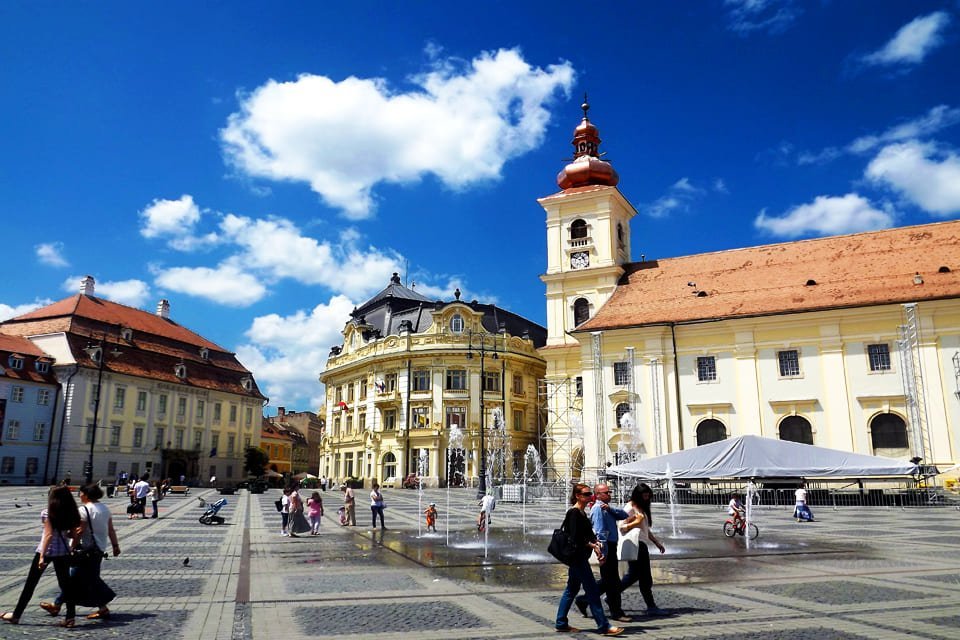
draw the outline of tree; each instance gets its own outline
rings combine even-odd
[[[269,461],[269,456],[261,449],[254,447],[248,447],[245,452],[245,463],[244,467],[248,474],[256,476],[261,476],[265,468]]]

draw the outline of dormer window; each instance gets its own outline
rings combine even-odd
[[[39,360],[35,362],[35,368],[38,373],[45,374],[49,372],[49,362]]]
[[[209,349],[205,347],[204,347],[200,349],[199,354],[201,359],[205,361],[209,360]]]
[[[465,325],[463,317],[459,314],[456,314],[451,317],[450,322],[450,330],[455,334],[460,334],[464,331]]]
[[[133,333],[132,329],[124,327],[120,331],[120,338],[128,342],[133,340]]]
[[[253,379],[250,377],[245,377],[241,379],[241,385],[247,392],[252,391],[253,387]]]
[[[184,380],[187,376],[187,369],[185,364],[181,363],[176,365],[174,370],[175,376],[179,379]]]
[[[22,357],[18,355],[14,354],[9,356],[8,360],[8,364],[11,369],[18,370],[22,370],[24,362]]]

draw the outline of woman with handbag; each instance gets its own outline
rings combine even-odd
[[[648,616],[669,615],[669,612],[657,607],[652,592],[653,581],[651,572],[649,552],[645,540],[652,542],[659,550],[662,555],[666,549],[649,528],[652,521],[650,507],[653,493],[651,488],[645,483],[639,483],[632,492],[630,500],[624,508],[629,517],[620,524],[622,530],[620,559],[628,561],[628,569],[621,580],[621,593],[635,582],[639,583],[639,588],[647,608],[646,612]]]
[[[100,576],[101,566],[108,540],[111,545],[113,557],[119,556],[121,552],[117,536],[113,525],[111,512],[107,506],[99,502],[103,495],[102,489],[96,484],[89,484],[80,488],[81,506],[79,512],[81,527],[79,548],[84,556],[86,575],[81,578],[85,594],[80,605],[97,607],[97,611],[87,615],[87,619],[109,619],[110,612],[107,606],[116,595],[103,581]]]
[[[574,487],[570,500],[572,506],[567,512],[562,526],[577,552],[570,560],[567,583],[561,598],[554,627],[557,632],[576,633],[580,630],[569,625],[568,614],[581,587],[584,589],[590,609],[598,626],[598,632],[607,636],[616,636],[624,632],[624,627],[611,627],[601,604],[597,582],[588,561],[591,549],[597,556],[600,563],[605,560],[591,523],[584,510],[593,495],[589,487],[584,484],[577,483]]]
[[[61,504],[66,500],[73,503],[73,512],[76,516],[76,506],[68,487],[60,487],[51,490],[48,505],[40,514],[43,533],[17,604],[14,610],[0,615],[0,619],[11,624],[18,624],[49,561],[58,557],[66,557],[69,553],[69,542],[73,539],[79,520],[78,516],[74,525],[72,517],[63,518],[63,513],[70,513],[69,505],[61,508]],[[57,513],[56,526],[63,526],[67,529],[61,535],[55,535],[59,531],[52,528],[50,519],[51,507]],[[57,490],[56,506],[52,507],[55,501],[54,494]],[[56,612],[59,613],[59,605]]]
[[[304,514],[304,504],[298,490],[295,485],[289,485],[289,518],[290,518],[288,531],[290,537],[299,537],[298,534],[302,534],[311,531],[311,526]]]

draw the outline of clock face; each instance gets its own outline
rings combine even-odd
[[[571,268],[576,269],[582,269],[589,266],[589,252],[577,252],[572,254],[570,260]]]

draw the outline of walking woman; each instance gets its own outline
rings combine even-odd
[[[68,542],[72,539],[79,521],[79,515],[71,528],[72,518],[63,518],[60,514],[65,510],[60,508],[60,504],[64,499],[64,495],[73,503],[73,498],[68,487],[59,487],[51,490],[48,507],[41,511],[40,516],[42,531],[41,541],[38,545],[19,599],[15,608],[12,612],[6,612],[0,615],[0,620],[12,624],[18,624],[22,615],[26,608],[47,565],[47,561],[59,557],[66,557],[69,552]],[[59,491],[55,510],[58,514],[56,526],[67,526],[63,536],[55,535],[51,527],[50,519],[51,507],[54,503],[54,493]],[[77,507],[74,501],[74,513]],[[59,605],[56,612],[59,613]]]
[[[561,597],[554,628],[559,632],[578,633],[579,629],[569,626],[568,613],[582,585],[593,616],[598,625],[598,630],[602,635],[615,636],[625,632],[623,627],[611,627],[601,604],[597,582],[588,561],[591,550],[595,552],[600,562],[604,561],[600,545],[594,532],[590,521],[584,511],[593,494],[587,485],[578,483],[574,487],[570,502],[573,506],[567,512],[562,526],[577,548],[582,548],[582,553],[569,566],[567,584]]]
[[[669,615],[669,612],[657,607],[652,592],[653,581],[651,572],[649,552],[646,543],[647,539],[658,548],[661,554],[665,553],[665,548],[650,529],[652,520],[650,507],[653,493],[651,488],[646,483],[640,483],[632,491],[629,502],[624,509],[628,514],[628,519],[622,522],[621,528],[624,533],[634,530],[639,530],[639,538],[636,542],[637,558],[628,561],[628,569],[621,580],[621,593],[635,582],[639,583],[639,589],[647,608],[646,612],[648,616],[656,616]]]
[[[97,611],[87,615],[87,619],[105,619],[110,617],[110,612],[107,606],[117,594],[100,579],[101,564],[109,540],[114,558],[121,552],[117,536],[113,525],[111,513],[107,506],[99,502],[103,495],[102,489],[96,484],[92,483],[80,488],[81,505],[79,514],[81,522],[80,548],[88,552],[89,558],[87,562],[83,597],[79,599],[79,604],[97,607]]]
[[[374,482],[372,486],[372,490],[370,494],[372,517],[372,528],[376,530],[377,517],[379,516],[382,530],[386,528],[384,522],[384,503],[379,484]]]

